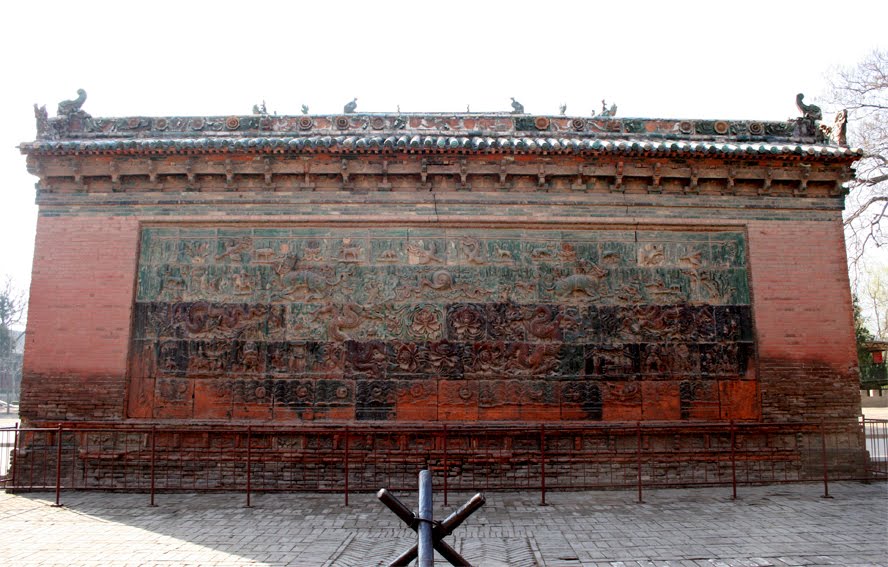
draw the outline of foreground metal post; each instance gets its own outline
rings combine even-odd
[[[419,497],[418,536],[418,567],[434,567],[434,553],[432,537],[432,526],[433,520],[432,497],[431,476],[429,470],[421,470],[419,473]]]
[[[62,424],[59,424],[57,430],[57,436],[58,434],[57,443],[56,466],[55,502],[54,507],[61,507],[60,499],[61,483],[61,467],[62,445],[62,434],[63,428]]]
[[[347,508],[349,505],[349,478],[350,474],[349,467],[349,427],[345,426],[344,451],[344,504]]]
[[[447,450],[447,426],[445,422],[443,425],[443,479],[444,501],[444,505],[448,506],[448,468],[447,457],[448,459]]]
[[[821,455],[823,467],[823,473],[824,493],[821,498],[830,499],[832,498],[829,493],[829,488],[827,452],[825,426],[823,421],[821,421],[820,428],[822,447]]]
[[[736,500],[737,498],[736,466],[736,457],[735,453],[736,435],[734,421],[731,419],[730,426],[731,466],[732,478],[732,500]]]
[[[473,513],[485,504],[485,497],[479,493],[475,495],[456,511],[451,514],[443,521],[435,525],[430,521],[419,520],[423,515],[422,496],[420,496],[420,518],[386,489],[380,489],[377,494],[378,499],[397,515],[402,521],[419,534],[421,542],[423,536],[419,533],[423,524],[428,525],[431,532],[431,546],[445,559],[453,566],[470,566],[468,562],[448,544],[442,539],[449,535]],[[388,567],[405,567],[420,556],[420,546],[418,542],[390,563]],[[431,520],[431,478],[429,473],[428,479],[428,497],[429,501],[428,516]],[[418,564],[432,566],[434,562],[433,553],[425,563],[421,557]],[[430,471],[421,471],[420,476],[420,486],[422,491],[422,472],[428,473]]]
[[[247,433],[247,450],[246,473],[246,503],[245,507],[252,508],[251,499],[252,486],[251,479],[252,457],[252,431],[251,426],[248,426]]]
[[[156,479],[155,474],[156,446],[156,426],[152,426],[151,433],[151,442],[150,465],[150,500],[149,507],[156,507],[155,500]]]
[[[547,506],[546,499],[546,454],[545,447],[546,443],[545,424],[540,424],[540,453],[541,475],[541,499],[540,506]]]
[[[636,442],[637,464],[637,490],[638,494],[637,499],[637,503],[644,503],[643,499],[642,478],[642,436],[640,422],[636,422]]]

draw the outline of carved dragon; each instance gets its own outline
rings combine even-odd
[[[87,97],[87,95],[84,89],[77,89],[78,97],[75,99],[62,101],[58,104],[57,115],[60,116],[67,116],[81,112],[81,108]]]
[[[354,304],[344,304],[338,311],[333,305],[328,303],[317,312],[317,315],[327,317],[326,327],[329,338],[341,342],[350,339],[342,331],[345,329],[354,329],[359,327],[363,320],[361,307]]]
[[[331,278],[327,278],[315,271],[298,268],[298,259],[294,256],[289,256],[274,269],[279,276],[284,296],[290,295],[300,292],[306,295],[314,295],[321,294],[328,289],[337,285],[346,278],[346,274],[340,274]]]
[[[805,119],[814,120],[822,120],[822,111],[819,106],[813,105],[808,105],[803,102],[804,97],[804,93],[798,93],[796,97],[796,102],[797,106],[802,113]]]

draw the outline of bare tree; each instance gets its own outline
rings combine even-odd
[[[888,243],[888,166],[888,51],[878,51],[873,52],[856,66],[837,70],[831,82],[833,103],[848,110],[849,144],[863,149],[864,157],[857,162],[855,179],[850,183],[844,220],[850,268],[855,279],[864,256],[873,248],[878,248]]]
[[[7,276],[0,283],[0,389],[5,390],[6,404],[6,412],[9,413],[10,407],[9,403],[14,391],[17,392],[20,386],[21,360],[20,354],[16,352],[16,343],[20,333],[12,328],[22,324],[25,320],[27,304],[24,292],[16,287],[11,277]]]
[[[876,338],[881,339],[888,335],[888,330],[885,325],[888,321],[888,266],[869,264],[863,267],[863,275],[865,279],[859,286],[860,299],[864,303],[860,306],[867,312],[870,329],[874,330]]]

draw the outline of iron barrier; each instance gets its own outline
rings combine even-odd
[[[252,493],[280,491],[342,492],[346,506],[350,492],[375,492],[382,486],[399,491],[417,491],[417,471],[428,468],[436,491],[447,493],[499,490],[537,491],[542,505],[549,490],[632,489],[642,502],[645,489],[698,486],[730,486],[734,498],[742,485],[823,481],[824,496],[829,496],[830,480],[888,480],[888,420],[862,419],[856,422],[760,423],[693,423],[670,424],[632,423],[448,424],[404,424],[213,427],[181,426],[143,426],[86,424],[0,429],[0,486],[10,491],[55,491],[58,504],[63,490],[107,490],[149,493],[151,505],[161,492],[241,491],[249,507]]]

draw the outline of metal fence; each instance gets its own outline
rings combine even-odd
[[[436,491],[453,491],[504,490],[538,491],[544,504],[547,491],[616,488],[637,490],[640,501],[645,489],[684,486],[727,486],[735,497],[738,485],[822,481],[826,496],[830,480],[888,480],[888,420],[863,419],[855,422],[783,423],[627,424],[417,425],[409,429],[392,425],[217,428],[63,426],[52,428],[0,429],[0,485],[9,490],[55,490],[59,500],[62,490],[117,490],[149,493],[152,505],[157,492],[243,491],[248,501],[254,492],[289,491],[341,492],[347,505],[349,494],[387,487],[394,490],[416,490],[417,472],[429,468]]]

